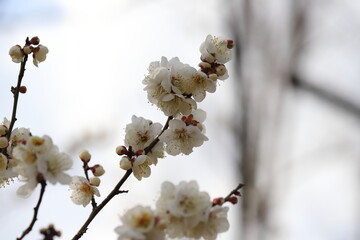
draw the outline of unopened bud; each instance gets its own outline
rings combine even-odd
[[[211,68],[211,64],[207,62],[200,62],[199,65],[199,67],[203,69],[207,69]]]
[[[233,40],[227,40],[227,47],[228,49],[232,49],[234,46],[235,45]]]
[[[210,80],[215,81],[218,79],[218,75],[216,74],[209,74],[209,76],[208,76]]]
[[[90,168],[94,176],[102,176],[105,172],[104,168],[100,165],[98,164],[94,165],[94,166]]]
[[[4,154],[0,153],[0,170],[1,172],[6,170],[7,166],[8,159],[7,158]]]
[[[101,182],[100,178],[96,177],[91,177],[89,181],[91,185],[98,187],[99,186]]]
[[[28,91],[27,90],[26,86],[21,86],[19,89],[19,91],[20,93],[24,94]]]
[[[8,139],[5,137],[0,137],[0,148],[6,148],[8,145]]]
[[[27,46],[24,46],[23,50],[25,54],[29,54],[33,51],[32,50],[31,46],[25,45]]]
[[[128,170],[132,168],[131,162],[129,161],[128,157],[123,157],[120,161],[120,168],[124,170]]]
[[[128,152],[125,146],[119,146],[117,147],[116,148],[116,153],[121,156],[122,155],[124,155],[128,153]]]
[[[31,37],[30,43],[34,45],[38,45],[40,43],[40,39],[36,36],[32,38]]]
[[[221,206],[224,202],[224,198],[220,197],[221,198],[217,198],[213,199],[213,204],[216,205],[220,205]]]
[[[7,132],[8,130],[6,126],[2,125],[0,125],[0,136],[4,136]]]
[[[79,153],[79,157],[84,163],[88,163],[89,162],[91,158],[91,154],[86,150],[84,150]]]
[[[216,67],[216,74],[219,76],[223,76],[226,72],[226,67],[224,65],[220,65]]]
[[[226,200],[230,202],[233,204],[239,203],[238,202],[238,198],[234,196],[231,197]]]

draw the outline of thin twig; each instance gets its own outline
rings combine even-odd
[[[18,102],[21,84],[24,76],[26,63],[28,59],[28,55],[26,53],[22,62],[21,61],[20,70],[19,72],[17,84],[15,88],[13,87],[12,86],[11,91],[13,94],[14,99],[12,113],[10,124],[7,134],[7,138],[10,139],[11,134],[16,120],[17,120],[16,115]],[[1,152],[7,156],[8,156],[8,152],[7,154],[6,148],[3,148]],[[29,44],[29,40],[27,37],[26,42],[26,44]]]
[[[77,233],[72,239],[73,240],[77,240],[81,238],[83,234],[87,231],[89,225],[92,221],[97,215],[106,205],[112,198],[121,193],[128,192],[126,191],[121,191],[120,189],[132,173],[132,169],[130,169],[126,171],[126,172],[119,182],[109,194],[97,207],[93,208],[93,209],[85,223],[83,225]],[[159,138],[165,130],[169,127],[169,123],[171,119],[173,119],[172,115],[168,119],[159,135],[149,144],[149,146],[144,149],[146,155],[147,154],[152,151],[152,148],[159,142]]]
[[[45,190],[46,185],[47,185],[45,180],[43,179],[40,181],[41,187],[39,199],[36,206],[35,206],[34,210],[34,214],[31,222],[27,229],[25,229],[21,236],[22,237],[17,238],[17,240],[20,240],[24,238],[32,229],[34,225],[37,220],[37,217],[40,205],[42,201],[42,200]]]
[[[89,168],[87,163],[84,160],[84,166],[83,164],[84,173],[86,178],[90,183],[89,175],[88,177],[88,172]],[[91,204],[93,208],[93,209],[97,207],[97,203],[94,197],[94,196],[93,194],[91,200]]]

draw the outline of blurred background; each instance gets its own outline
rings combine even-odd
[[[119,158],[115,153],[116,146],[123,144],[124,130],[133,114],[164,124],[167,118],[148,102],[142,83],[150,62],[160,60],[161,56],[175,57],[195,67],[199,62],[199,47],[209,33],[235,40],[234,59],[227,65],[230,78],[219,84],[216,93],[208,95],[199,106],[207,112],[206,128],[209,141],[189,156],[167,157],[152,168],[152,176],[139,182],[132,176],[123,187],[131,191],[114,199],[91,224],[82,239],[117,239],[113,229],[121,224],[119,218],[125,210],[139,204],[154,206],[163,181],[197,180],[201,190],[206,191],[213,197],[225,196],[240,182],[245,184],[239,204],[229,208],[230,231],[219,235],[218,239],[237,240],[289,239],[294,240],[345,240],[360,239],[359,175],[360,136],[360,4],[355,0],[210,0],[174,1],[116,0],[92,1],[0,0],[0,117],[11,117],[12,96],[9,90],[16,82],[19,66],[11,61],[8,52],[11,46],[24,43],[26,37],[39,36],[42,44],[50,49],[46,62],[40,63],[39,70],[29,62],[23,83],[29,91],[20,97],[16,127],[28,127],[34,135],[49,135],[60,149],[72,155],[75,160],[71,175],[82,175],[81,162],[77,158],[77,152],[87,148],[92,154],[92,162],[102,164],[107,172],[102,178],[100,202],[124,174],[118,167]],[[64,234],[61,239],[71,239],[86,219],[91,209],[73,204],[69,197],[71,192],[67,186],[48,184],[35,228],[27,239],[42,239],[37,230],[51,223]],[[0,240],[16,239],[29,224],[39,193],[39,186],[29,199],[18,198],[15,190],[22,184],[16,181],[0,190]]]

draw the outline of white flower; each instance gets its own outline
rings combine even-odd
[[[16,164],[13,168],[20,176],[22,180],[27,183],[18,189],[18,194],[25,196],[29,196],[36,186],[40,179],[43,179],[53,184],[59,183],[62,184],[69,184],[71,180],[70,176],[63,171],[65,171],[70,169],[72,165],[72,160],[67,154],[59,152],[57,146],[53,145],[51,138],[47,136],[40,137],[32,136],[26,140],[18,142],[12,153],[13,157],[17,160]]]
[[[126,212],[121,218],[123,225],[116,228],[114,231],[120,235],[118,239],[119,240],[160,240],[164,239],[164,235],[163,231],[156,226],[157,221],[153,211],[152,211],[150,207],[145,207],[138,205],[131,209]]]
[[[71,196],[72,201],[76,204],[79,205],[83,205],[84,207],[89,204],[91,200],[93,195],[100,196],[100,194],[98,190],[95,186],[92,186],[86,178],[78,176],[73,176],[72,181],[69,186],[70,186],[70,189],[74,190]]]
[[[11,56],[13,62],[18,63],[19,63],[23,60],[24,54],[22,51],[21,47],[18,45],[14,45],[16,46],[11,47],[9,51],[9,55]]]
[[[190,235],[188,232],[195,227],[201,222],[207,221],[211,206],[210,196],[205,192],[199,192],[198,184],[194,181],[189,182],[180,182],[180,184],[176,186],[169,182],[163,182],[161,190],[161,194],[156,204],[159,216],[164,219],[166,227],[165,231],[169,236],[170,238],[181,237],[186,237]]]
[[[196,103],[184,90],[183,85],[187,78],[191,78],[192,73],[196,72],[196,70],[188,65],[180,62],[178,58],[173,58],[168,61],[166,57],[162,57],[161,62],[152,62],[148,68],[149,72],[142,83],[147,86],[143,89],[147,91],[149,101],[154,104],[155,104],[168,116],[176,115],[179,113],[188,114],[194,107],[196,110]]]
[[[138,155],[140,156],[135,156],[131,158],[127,157],[123,157],[120,161],[120,167],[125,170],[129,170],[131,168],[135,177],[139,180],[140,180],[144,177],[145,178],[149,177],[151,174],[151,170],[149,166],[150,164],[152,164],[147,161],[148,157],[145,155]]]
[[[159,137],[161,141],[165,142],[166,146],[165,150],[169,154],[174,156],[180,153],[184,153],[182,154],[189,155],[193,151],[193,147],[198,147],[202,145],[204,141],[207,141],[208,139],[199,129],[198,127],[191,125],[187,126],[185,122],[177,119],[174,119],[169,122],[169,129],[165,130],[163,134]]]
[[[10,138],[9,145],[7,149],[8,154],[11,156],[12,156],[12,152],[15,147],[20,143],[25,143],[30,138],[31,134],[29,129],[25,128],[15,128],[12,132]]]
[[[132,118],[132,123],[128,124],[125,129],[126,134],[125,137],[125,144],[127,147],[131,146],[133,151],[142,150],[143,150],[155,139],[157,135],[161,132],[162,126],[160,123],[152,123],[151,121],[144,118],[133,115]]]
[[[40,45],[34,49],[33,58],[33,62],[36,67],[38,67],[38,63],[41,62],[45,61],[46,57],[46,55],[49,51],[47,47],[42,45]]]
[[[208,35],[205,41],[201,44],[200,49],[201,55],[201,59],[206,62],[212,63],[216,61],[217,63],[224,64],[229,61],[232,57],[232,53],[229,47],[228,46],[228,40],[223,39],[218,37],[213,37],[212,35]]]

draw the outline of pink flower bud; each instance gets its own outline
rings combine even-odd
[[[98,164],[94,165],[94,166],[90,168],[94,176],[102,176],[105,172],[104,168],[100,165]]]
[[[116,153],[121,156],[121,155],[125,155],[129,152],[128,151],[125,146],[119,146],[117,147],[116,148]]]
[[[40,43],[40,39],[36,36],[34,37],[32,37],[30,41],[30,43],[34,45],[38,45]]]
[[[227,47],[228,49],[232,49],[235,45],[233,40],[227,40]]]
[[[231,197],[226,200],[230,202],[233,204],[239,203],[238,202],[238,198],[234,196]]]
[[[213,199],[213,203],[214,205],[218,205],[221,206],[224,202],[224,198],[220,197],[221,198],[217,198]]]

